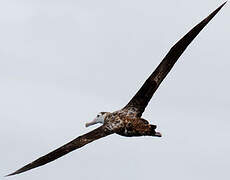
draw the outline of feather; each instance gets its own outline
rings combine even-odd
[[[219,11],[226,3],[226,2],[223,4],[202,21],[191,30],[181,39],[173,46],[155,70],[149,77],[145,82],[143,85],[135,95],[123,109],[127,109],[131,108],[136,110],[137,112],[137,116],[141,118],[141,116],[152,97],[155,92],[158,88],[161,83],[170,71],[179,58],[188,46],[195,38],[200,32],[209,22]]]
[[[33,169],[46,164],[59,158],[72,151],[82,147],[85,145],[110,134],[112,134],[112,132],[108,131],[104,126],[100,126],[100,127],[88,133],[78,137],[70,142],[51,152],[46,155],[43,156],[32,162],[12,173],[6,176],[11,176],[13,175],[22,173],[31,169]]]

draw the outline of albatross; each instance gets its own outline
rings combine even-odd
[[[7,176],[15,175],[46,164],[59,158],[72,151],[80,148],[87,144],[104,137],[113,134],[117,134],[123,136],[129,137],[138,136],[149,136],[162,137],[161,133],[156,131],[157,126],[149,123],[146,119],[142,118],[142,114],[154,94],[164,79],[170,71],[179,58],[188,46],[200,32],[209,22],[220,10],[226,3],[225,2],[208,16],[198,24],[191,30],[173,46],[158,66],[148,78],[127,105],[120,110],[113,112],[101,112],[97,115],[93,121],[86,123],[86,127],[99,123],[103,124],[101,126],[85,134],[80,136],[68,143],[45,155],[28,164]]]

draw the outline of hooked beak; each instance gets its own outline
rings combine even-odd
[[[88,127],[97,123],[96,119],[94,119],[94,120],[85,124],[85,127]]]

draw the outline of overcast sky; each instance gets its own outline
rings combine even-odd
[[[177,0],[154,1],[150,0],[118,0],[114,1],[100,0],[39,0],[35,1],[27,0],[0,0],[0,138],[0,173],[1,177],[17,169],[82,134],[95,128],[84,128],[85,122],[91,121],[99,111],[112,111],[117,110],[126,104],[162,59],[174,43],[195,25],[220,5],[224,1],[210,0],[195,0],[191,1]],[[229,93],[230,61],[229,47],[230,41],[230,10],[229,2],[200,34],[185,52],[169,75],[162,84],[142,116],[158,126],[158,130],[163,134],[162,138],[147,137],[127,138],[116,135],[106,137],[69,154],[45,166],[8,178],[14,180],[33,180],[50,179],[61,180],[66,179],[71,180],[80,179],[84,180],[151,179],[204,180],[229,179],[230,155],[230,97]]]

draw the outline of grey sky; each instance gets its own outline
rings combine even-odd
[[[93,128],[85,129],[84,123],[91,120],[99,111],[115,111],[126,104],[162,59],[174,43],[203,18],[220,5],[224,1],[208,0],[201,0],[185,1],[179,0],[169,1],[132,0],[112,1],[100,0],[96,1],[90,0],[79,1],[61,0],[57,1],[1,0],[0,5],[0,117],[1,121],[0,132],[1,139],[0,144],[0,173],[1,177],[15,170]],[[145,118],[158,125],[158,130],[164,134],[162,138],[141,137],[137,138],[126,138],[115,135],[101,139],[67,155],[43,167],[9,178],[13,180],[68,179],[79,179],[90,180],[94,179],[151,179],[204,180],[229,179],[230,158],[229,154],[230,148],[229,140],[230,136],[230,89],[229,80],[230,74],[229,45],[230,39],[229,2],[201,33],[185,52],[169,75],[162,84],[144,113]]]

